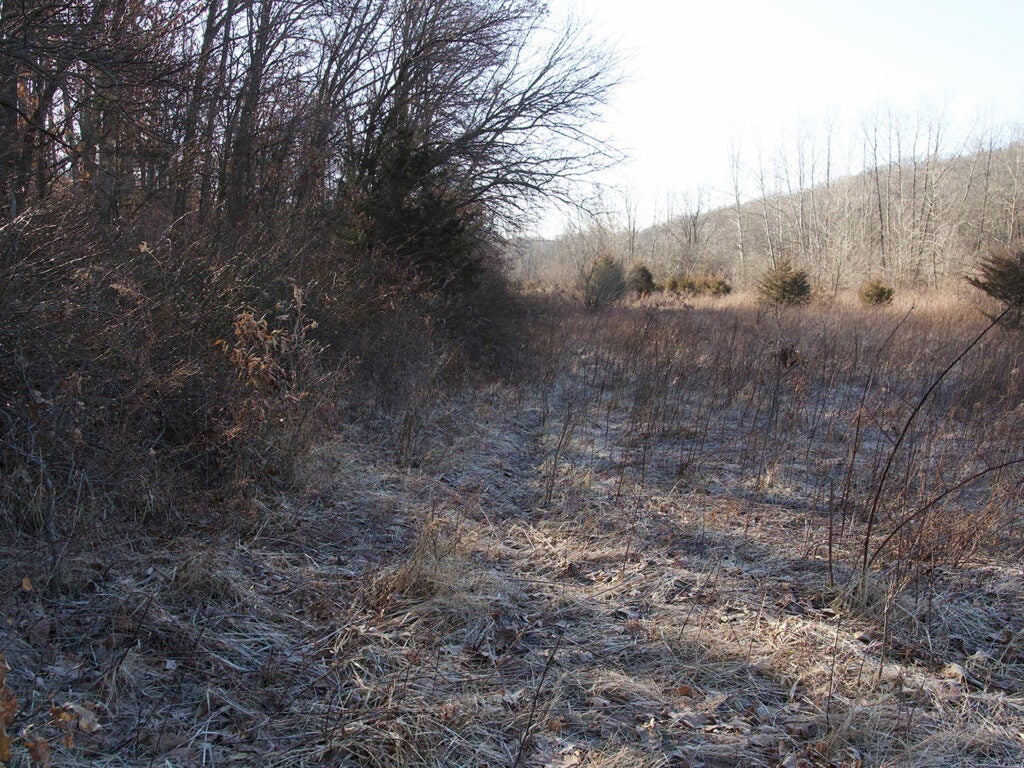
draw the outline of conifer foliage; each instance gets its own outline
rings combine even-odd
[[[968,282],[1000,302],[1006,311],[1004,321],[1009,325],[1019,328],[1024,320],[1024,249],[1013,252],[1004,252],[993,254],[982,261],[978,268],[978,274],[967,278]]]
[[[808,303],[811,296],[811,286],[809,277],[806,270],[794,268],[787,260],[766,271],[758,285],[758,291],[763,301],[769,304],[794,306]]]

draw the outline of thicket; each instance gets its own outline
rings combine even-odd
[[[566,232],[558,242],[540,242],[529,268],[553,281],[561,280],[559,249],[568,251],[567,264],[580,240],[601,241],[602,247],[626,259],[640,252],[655,275],[728,273],[737,288],[753,289],[766,266],[786,257],[808,270],[813,283],[832,293],[856,289],[867,277],[884,274],[887,281],[905,287],[950,287],[994,248],[1015,248],[1024,238],[1024,128],[977,125],[977,133],[968,137],[951,130],[942,115],[883,110],[871,126],[861,122],[795,126],[771,152],[738,146],[731,160],[731,204],[716,203],[706,188],[681,197],[663,219],[643,228],[636,220],[628,195],[584,232]]]
[[[57,538],[81,529],[84,509],[103,515],[131,510],[137,519],[211,505],[183,502],[187,491],[219,507],[261,485],[287,482],[304,446],[339,419],[366,412],[400,420],[416,389],[455,380],[475,370],[493,370],[512,353],[514,307],[505,286],[495,245],[538,194],[563,194],[560,180],[601,160],[601,152],[583,129],[608,86],[609,62],[572,27],[550,37],[544,7],[530,0],[345,0],[199,2],[45,0],[4,5],[0,22],[0,317],[0,526]]]
[[[719,297],[731,294],[732,286],[729,280],[721,275],[710,273],[699,273],[695,275],[674,275],[669,278],[666,284],[666,289],[673,293],[686,294],[692,296],[706,296]]]

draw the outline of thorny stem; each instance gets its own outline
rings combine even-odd
[[[914,520],[952,494],[970,486],[975,482],[992,473],[1020,464],[1024,463],[1024,456],[988,467],[973,474],[952,486],[923,505],[917,508],[889,532],[872,554],[867,564],[870,567],[893,538],[905,527]]]
[[[1012,307],[1008,307],[993,319],[935,379],[918,401],[904,425],[888,456],[875,490],[868,516],[866,529],[863,542],[861,564],[860,593],[862,598],[866,592],[866,583],[868,569],[873,559],[870,555],[870,544],[882,493],[888,476],[900,447],[905,439],[914,420],[934,391],[956,365],[1007,315]]]

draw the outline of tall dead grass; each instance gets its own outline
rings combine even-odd
[[[5,610],[13,622],[0,637],[11,671],[6,683],[18,697],[16,752],[43,737],[66,764],[136,765],[234,761],[277,765],[967,765],[1016,764],[1024,751],[1017,736],[1023,682],[1019,603],[1020,471],[1016,466],[1020,340],[997,328],[945,377],[906,427],[923,392],[984,327],[984,315],[964,306],[862,308],[851,302],[774,312],[739,300],[683,306],[637,304],[594,315],[544,296],[531,305],[535,324],[521,374],[458,390],[451,382],[474,382],[454,358],[415,357],[389,394],[345,405],[347,421],[298,468],[295,489],[252,496],[252,525],[228,527],[215,518],[169,536],[156,525],[104,550],[65,553],[61,579],[47,587],[46,547],[4,563]],[[264,405],[267,393],[311,390],[307,370],[287,361],[305,339],[316,340],[314,287],[284,294],[274,314],[227,312],[209,359],[222,366],[236,401],[248,409],[306,407],[305,399]],[[64,747],[50,698],[93,715],[100,730],[75,730],[74,747]],[[870,535],[865,522],[888,456],[895,454]],[[371,391],[358,359],[343,374]],[[262,468],[257,451],[244,466]]]

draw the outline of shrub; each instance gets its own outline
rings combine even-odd
[[[805,270],[793,268],[789,263],[784,261],[766,272],[761,279],[758,286],[758,292],[765,303],[776,305],[799,305],[807,303],[810,299],[811,293],[811,286],[808,274]]]
[[[598,310],[623,297],[626,291],[626,283],[622,266],[608,254],[600,256],[585,269],[580,276],[579,287],[586,308],[592,310]]]
[[[1005,322],[1012,327],[1019,328],[1024,324],[1024,250],[1020,250],[1015,253],[1004,252],[990,255],[979,264],[979,275],[967,277],[968,282],[1002,303],[1006,311]]]
[[[646,295],[654,291],[655,285],[652,273],[645,265],[638,263],[631,267],[626,277],[626,286],[627,290],[640,296]]]
[[[731,283],[723,276],[712,274],[703,274],[698,279],[703,293],[715,297],[725,296],[731,293],[732,289]]]
[[[858,292],[858,296],[861,302],[870,306],[878,306],[887,305],[892,302],[895,290],[893,287],[876,278],[872,278],[863,283]]]
[[[291,301],[278,301],[271,319],[245,308],[234,316],[231,336],[213,343],[227,356],[234,381],[226,390],[230,398],[229,419],[221,428],[220,443],[229,453],[235,482],[244,484],[256,479],[276,478],[291,482],[297,463],[317,433],[313,424],[326,418],[326,404],[321,398],[330,389],[332,376],[319,371],[317,363],[324,350],[311,336],[318,324],[305,315],[303,290],[293,285]]]
[[[676,278],[676,292],[682,294],[695,295],[697,291],[697,284],[695,280],[688,276],[680,276]]]
[[[677,293],[684,293],[692,296],[705,295],[716,297],[727,295],[733,290],[728,278],[712,273],[701,273],[694,276],[671,276],[667,288]]]

